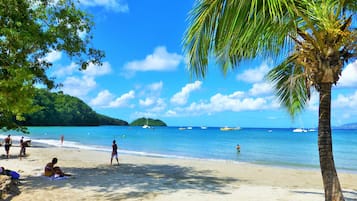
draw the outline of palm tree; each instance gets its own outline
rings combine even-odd
[[[282,62],[271,70],[267,76],[268,80],[272,81],[281,104],[286,107],[289,114],[293,117],[303,110],[310,97],[310,89],[315,88],[320,96],[319,110],[318,142],[321,172],[323,180],[326,201],[339,201],[344,199],[334,163],[330,122],[331,104],[331,87],[338,82],[342,70],[347,61],[357,58],[357,30],[352,28],[352,21],[356,19],[357,1],[353,0],[229,0],[197,0],[190,13],[189,24],[183,42],[185,52],[188,57],[188,67],[191,74],[199,78],[204,78],[208,70],[209,58],[215,58],[224,73],[237,68],[241,61],[255,58],[259,56],[271,56]]]

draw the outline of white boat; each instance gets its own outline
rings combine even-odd
[[[228,127],[226,126],[219,129],[222,131],[228,131],[239,130],[242,128],[238,127]]]
[[[184,127],[180,127],[177,129],[182,130],[186,130],[186,128]]]
[[[201,129],[207,129],[207,127],[205,126],[201,126]]]
[[[307,130],[302,128],[297,128],[292,130],[294,131],[292,132],[299,132],[299,133],[303,132],[307,132]]]
[[[189,130],[192,130],[192,127],[190,126],[186,128]]]
[[[148,119],[146,119],[146,124],[141,127],[146,129],[147,128],[151,128],[148,124]]]
[[[145,125],[142,126],[142,128],[152,128],[150,126],[145,124]]]

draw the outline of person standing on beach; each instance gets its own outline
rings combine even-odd
[[[24,142],[24,138],[22,135],[20,142],[20,147],[21,147],[19,156],[20,158],[21,159],[23,158],[21,157],[26,155],[26,142]]]
[[[4,148],[5,146],[6,157],[9,158],[9,153],[10,147],[12,144],[12,142],[11,135],[8,135],[4,140],[4,145],[5,143]]]
[[[113,158],[117,158],[116,159],[119,166],[118,155],[117,151],[118,147],[115,140],[113,140],[112,148],[111,159],[111,160],[110,164],[112,165]]]
[[[60,139],[61,145],[63,145],[64,139],[64,135],[61,135]]]

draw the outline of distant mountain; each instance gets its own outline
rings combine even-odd
[[[103,115],[99,114],[94,111],[86,104],[81,100],[73,96],[65,95],[61,92],[53,93],[47,91],[43,89],[39,89],[35,96],[34,103],[34,107],[41,109],[34,113],[25,115],[26,120],[22,122],[18,122],[19,125],[26,126],[88,126],[111,125],[119,125],[124,126],[128,125],[128,122],[118,119],[113,118]]]
[[[357,122],[355,123],[351,123],[345,124],[341,126],[336,127],[336,128],[343,129],[357,129]]]
[[[168,126],[163,121],[156,119],[146,118],[142,117],[144,118],[140,118],[135,120],[131,123],[130,122],[130,126],[141,126],[145,125],[152,126]]]

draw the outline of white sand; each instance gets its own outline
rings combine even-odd
[[[40,201],[75,200],[125,200],[186,201],[190,200],[197,201],[226,201],[233,200],[256,201],[324,201],[321,175],[319,170],[303,170],[262,166],[243,163],[236,163],[225,161],[216,161],[181,159],[158,158],[122,155],[119,156],[120,166],[110,166],[110,153],[64,148],[38,148],[32,147],[27,149],[28,156],[21,160],[16,156],[19,152],[19,147],[11,147],[11,159],[5,159],[3,155],[0,161],[0,166],[17,171],[21,174],[20,194],[9,199],[16,201],[36,200]],[[44,167],[53,157],[57,157],[59,166],[66,172],[73,174],[73,177],[63,180],[53,181],[41,175]],[[338,173],[345,193],[346,200],[357,200],[357,174]],[[3,146],[0,152],[4,153]]]

